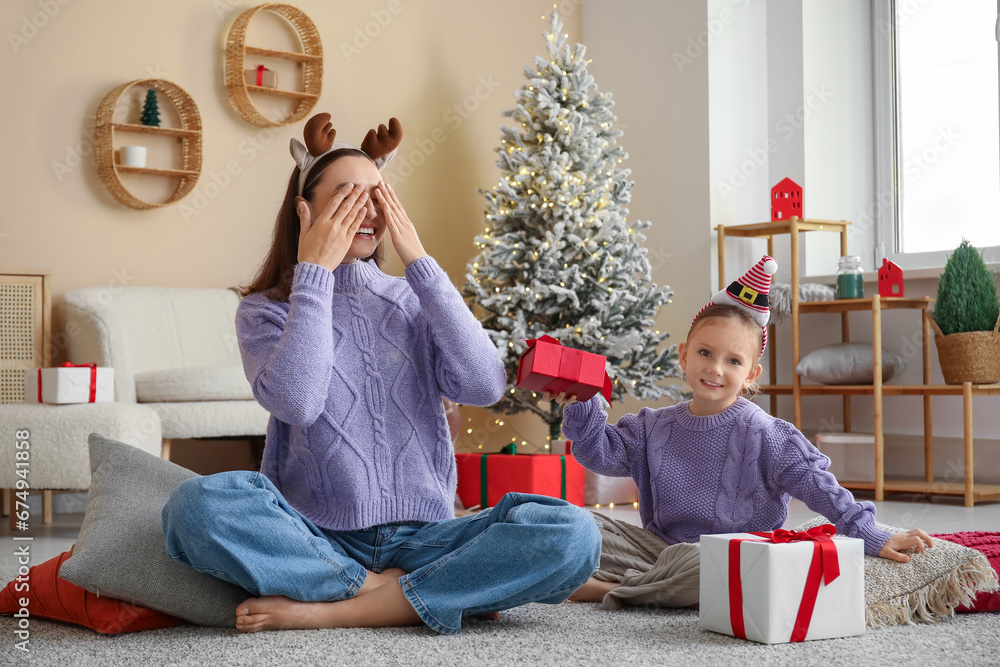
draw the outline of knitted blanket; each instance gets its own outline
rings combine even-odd
[[[957,611],[1000,610],[997,573],[1000,569],[1000,533],[975,533],[937,534],[934,548],[910,553],[911,561],[905,564],[878,557],[865,556],[865,612],[867,626],[874,627],[922,622],[932,623]],[[682,607],[696,601],[699,589],[698,554],[697,544],[669,545],[641,528],[593,512],[603,537],[600,569],[595,574],[596,579],[620,583],[620,587],[604,596],[602,609],[616,609],[623,606]],[[795,530],[805,530],[829,521],[820,516],[799,526]],[[878,529],[899,533],[904,529],[876,523]],[[682,546],[689,550],[677,551]]]
[[[791,311],[791,284],[775,283],[771,287],[768,297],[769,301],[770,317],[769,324],[779,324],[789,316]],[[836,289],[828,285],[809,283],[799,285],[799,301],[825,301],[835,299]]]
[[[949,541],[943,537],[931,548],[919,553],[909,552],[910,562],[905,564],[878,557],[865,556],[865,590],[866,620],[869,627],[876,627],[917,622],[933,623],[943,617],[952,615],[958,607],[973,608],[980,594],[991,594],[998,590],[998,574],[980,551]],[[828,521],[820,516],[797,527],[796,530],[805,530]],[[905,529],[876,523],[877,528],[891,532],[901,532]]]
[[[981,552],[987,559],[991,567],[1000,575],[1000,532],[972,531],[967,531],[949,534],[933,534],[932,537],[949,541]],[[971,605],[962,605],[956,608],[955,612],[1000,611],[1000,591],[983,591],[978,594]]]

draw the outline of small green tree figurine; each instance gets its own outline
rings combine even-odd
[[[964,238],[960,245],[948,258],[940,278],[934,313],[934,319],[944,335],[976,331],[992,331],[1000,312],[995,281],[981,254]]]
[[[142,114],[140,120],[143,125],[159,127],[160,123],[158,104],[155,89],[148,89],[143,107]]]

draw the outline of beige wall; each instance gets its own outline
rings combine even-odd
[[[689,41],[704,31],[707,14],[706,0],[664,3],[654,0],[622,3],[603,0],[584,3],[583,34],[592,63],[590,69],[600,89],[612,93],[620,128],[625,133],[619,142],[629,154],[628,167],[634,182],[629,219],[650,220],[646,245],[655,283],[674,289],[672,303],[660,309],[655,326],[672,334],[669,343],[683,342],[693,316],[712,296],[714,283],[711,271],[712,235],[710,223],[709,120],[709,59],[703,54],[678,68],[673,54],[684,53]],[[660,407],[665,401],[646,403],[633,399],[615,405],[608,413],[613,420],[646,404]]]
[[[302,123],[270,130],[245,124],[230,107],[222,83],[222,37],[231,19],[254,3],[225,0],[140,1],[131,3],[24,0],[3,3],[0,22],[7,37],[3,52],[5,154],[0,173],[5,203],[0,230],[0,265],[6,271],[39,270],[51,273],[56,297],[74,288],[120,282],[131,285],[228,286],[248,280],[266,248],[275,212],[292,166],[287,150],[289,138],[301,136]],[[512,105],[514,91],[524,81],[520,70],[545,48],[541,34],[551,2],[522,1],[515,4],[453,0],[365,0],[350,3],[305,0],[295,3],[317,23],[325,48],[323,94],[317,109],[331,112],[341,138],[358,142],[369,128],[395,114],[403,121],[406,137],[401,151],[421,165],[397,187],[429,250],[438,257],[456,283],[461,282],[484,206],[474,188],[487,186],[497,177],[493,149],[499,142],[500,112]],[[203,174],[195,191],[179,204],[147,211],[131,210],[110,199],[97,179],[92,157],[94,114],[103,96],[118,84],[151,76],[165,78],[183,87],[197,102],[205,129]],[[358,54],[342,52],[366,27],[377,35]],[[566,31],[578,41],[581,13],[570,3]],[[222,187],[213,187],[213,178],[235,162],[239,172]],[[44,15],[43,4],[59,10],[50,18]],[[29,36],[11,45],[11,34]]]

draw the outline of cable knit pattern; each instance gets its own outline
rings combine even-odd
[[[354,530],[396,521],[434,521],[453,517],[456,467],[441,396],[459,403],[486,406],[498,401],[507,379],[498,352],[440,266],[428,256],[411,263],[402,279],[385,275],[373,263],[361,261],[341,265],[333,272],[308,262],[296,265],[289,303],[274,301],[259,293],[247,296],[239,306],[236,325],[244,367],[257,401],[271,413],[261,470],[296,508],[317,525],[337,531]]]
[[[864,539],[866,554],[876,556],[890,535],[875,526],[875,506],[869,502],[856,502],[851,492],[841,487],[827,470],[830,461],[790,424],[767,414],[757,405],[742,398],[718,414],[703,417],[691,414],[688,402],[656,410],[645,408],[610,425],[598,397],[565,407],[563,430],[573,442],[573,453],[582,465],[600,474],[633,477],[640,491],[639,509],[643,527],[669,543],[697,542],[702,534],[775,530],[787,519],[787,502],[793,496],[835,524],[841,534]]]

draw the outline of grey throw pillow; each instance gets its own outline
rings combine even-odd
[[[934,539],[934,547],[919,553],[910,553],[910,563],[902,563],[879,557],[865,556],[865,592],[866,622],[869,627],[925,622],[932,623],[944,616],[951,615],[959,605],[971,605],[979,593],[997,590],[997,576],[986,557],[979,551],[941,539]],[[804,530],[830,522],[822,517],[817,517],[799,526],[794,530]],[[902,528],[893,527],[876,522],[878,529],[891,533],[904,532]]]
[[[92,479],[83,524],[71,556],[60,568],[61,577],[89,591],[160,611],[204,626],[235,627],[235,612],[238,605],[253,595],[241,588],[172,560],[166,552],[161,515],[162,509],[174,488],[196,473],[126,444],[92,433],[88,439]]]
[[[872,343],[850,342],[834,344],[819,348],[802,358],[796,368],[796,372],[803,377],[812,381],[824,384],[871,384],[873,380],[873,360]],[[905,359],[900,355],[882,350],[882,379],[885,383],[906,366]]]

